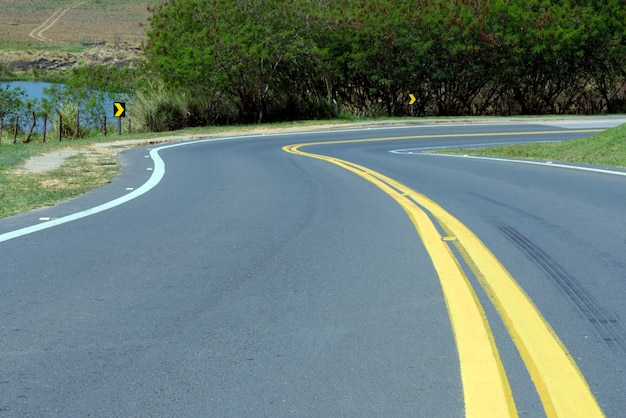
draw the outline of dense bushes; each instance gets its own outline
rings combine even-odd
[[[146,51],[147,63],[141,70],[95,67],[74,69],[62,88],[50,90],[48,100],[37,103],[26,101],[20,92],[12,93],[0,87],[0,130],[10,128],[17,114],[22,122],[31,120],[33,114],[53,113],[66,103],[79,103],[81,123],[97,130],[103,113],[104,90],[129,103],[127,114],[135,131],[162,131],[192,126],[316,119],[345,115],[364,116],[403,116],[409,113],[407,97],[410,92],[418,99],[412,108],[414,115],[592,114],[626,112],[626,11],[622,0],[318,0],[170,0],[153,7]]]
[[[407,115],[406,97],[411,91],[417,96],[416,113],[422,115],[479,115],[626,112],[625,86],[626,74],[626,12],[620,0],[597,1],[501,0],[296,0],[289,3],[277,0],[171,0],[154,7],[146,53],[149,65],[171,91],[183,92],[204,102],[206,122],[246,122],[323,117],[334,114],[336,101],[341,112],[365,115]]]

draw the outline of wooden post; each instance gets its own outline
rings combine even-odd
[[[44,144],[46,142],[47,124],[48,115],[46,112],[43,117],[44,118],[43,123],[43,140]]]
[[[63,119],[60,111],[57,110],[57,112],[59,116],[59,128],[58,137],[59,143],[62,139],[62,129]]]
[[[80,128],[79,119],[80,112],[81,111],[77,110],[76,118],[75,133],[75,139],[78,139],[79,137],[79,126]]]
[[[128,121],[128,134],[131,134],[131,119],[129,116]]]
[[[33,121],[26,138],[25,141],[26,143],[30,142],[30,140],[31,136],[36,124],[36,116],[35,112],[32,112]]]
[[[16,144],[17,140],[18,127],[19,119],[17,115],[15,116],[15,120],[14,133],[13,144]]]
[[[103,125],[102,123],[103,135],[106,136],[107,134],[107,118],[105,113],[103,116]]]

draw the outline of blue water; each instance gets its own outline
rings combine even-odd
[[[19,87],[22,88],[30,99],[35,99],[39,100],[46,96],[44,93],[44,89],[52,86],[54,84],[38,81],[12,81],[10,82],[0,82],[0,88],[4,88],[7,84],[11,89]],[[107,118],[113,118],[113,99],[106,97],[104,101],[104,107],[106,111]]]
[[[33,99],[40,100],[45,97],[44,89],[51,87],[53,84],[45,82],[35,81],[12,81],[10,82],[0,82],[0,88],[4,89],[8,85],[10,89],[21,88],[25,92],[28,99]],[[103,104],[107,118],[107,120],[114,121],[113,111],[113,100],[107,97],[106,97]],[[42,128],[42,122],[39,120],[36,126],[36,131],[40,131]]]
[[[27,93],[28,98],[35,99],[40,99],[45,96],[43,90],[51,86],[51,83],[35,81],[14,81],[10,82],[6,82],[0,83],[0,87],[5,88],[6,84],[12,89],[19,87],[23,89]]]

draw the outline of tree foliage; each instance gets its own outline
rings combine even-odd
[[[0,87],[0,140],[1,142],[5,124],[5,118],[9,123],[13,117],[18,116],[24,112],[25,106],[26,95],[24,90],[20,88],[11,89],[7,83],[4,88]]]
[[[331,116],[337,109],[356,115],[407,115],[406,95],[413,93],[418,99],[414,109],[420,115],[469,115],[614,112],[626,111],[626,8],[623,0],[315,0],[295,0],[288,2],[277,0],[170,0],[152,8],[151,28],[146,49],[149,66],[169,90],[192,96],[205,122],[257,122]]]

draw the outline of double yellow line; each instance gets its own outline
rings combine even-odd
[[[319,142],[289,145],[282,148],[285,152],[326,161],[356,174],[377,186],[395,200],[406,212],[413,223],[437,271],[457,345],[465,403],[466,417],[514,417],[518,416],[511,388],[484,310],[471,284],[450,247],[454,245],[479,281],[500,315],[530,374],[548,417],[604,417],[603,413],[575,362],[563,344],[528,296],[480,239],[462,223],[429,198],[406,186],[380,173],[357,164],[332,157],[301,151],[301,148],[313,145],[379,141],[409,138],[399,137],[347,141]]]

